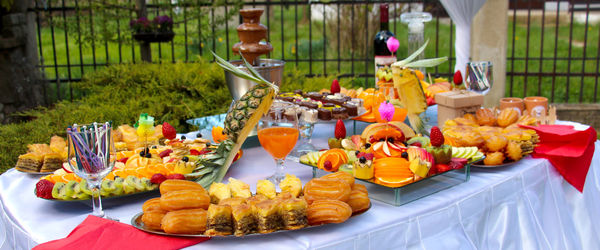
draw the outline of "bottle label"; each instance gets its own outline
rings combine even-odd
[[[390,55],[386,56],[375,56],[375,64],[374,62],[375,67],[375,71],[374,71],[376,75],[375,78],[375,82],[378,83],[380,81],[379,80],[376,73],[381,68],[388,67],[395,62],[396,62],[396,57],[393,55]],[[377,83],[376,85],[377,88]]]

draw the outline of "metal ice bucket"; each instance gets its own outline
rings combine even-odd
[[[285,62],[281,60],[269,59],[259,59],[259,65],[254,67],[259,73],[262,77],[269,81],[275,83],[278,87],[281,83]],[[240,78],[234,75],[228,71],[225,71],[225,76],[227,85],[232,96],[235,101],[239,100],[250,88],[256,84],[255,82]],[[245,64],[240,59],[235,61],[230,61],[230,63],[236,66],[239,66]],[[241,68],[246,71],[248,70],[242,66]]]

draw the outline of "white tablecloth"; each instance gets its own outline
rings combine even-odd
[[[582,194],[563,180],[546,159],[526,159],[510,167],[491,169],[473,169],[470,181],[399,207],[375,201],[369,211],[342,224],[325,226],[297,231],[241,238],[216,238],[189,248],[192,249],[243,249],[247,248],[262,249],[600,249],[600,154],[596,151]],[[29,249],[37,244],[64,237],[92,211],[90,205],[79,202],[61,202],[44,200],[35,197],[33,192],[38,176],[27,175],[11,169],[0,176],[0,207],[1,211],[0,240],[0,249]],[[243,158],[232,166],[228,174],[249,183],[254,190],[256,180],[264,178],[274,170],[274,164],[268,155],[261,147],[246,149]],[[133,215],[140,212],[143,201],[158,194],[137,196],[129,199],[106,200],[104,205],[106,214],[128,224]],[[287,172],[297,175],[304,183],[311,178],[311,168],[287,161]],[[321,126],[316,127],[317,135],[324,136],[333,135],[333,126]],[[325,138],[314,140],[317,146],[326,147]],[[347,122],[349,132],[353,127]],[[596,147],[600,147],[600,142],[596,142]]]

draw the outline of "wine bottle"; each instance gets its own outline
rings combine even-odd
[[[376,34],[374,38],[375,70],[375,75],[376,87],[380,86],[379,85],[380,78],[386,78],[380,80],[391,81],[391,71],[384,69],[388,66],[388,70],[390,65],[396,61],[396,56],[392,54],[389,50],[387,46],[387,40],[395,35],[389,30],[389,8],[388,4],[380,4],[380,31]]]

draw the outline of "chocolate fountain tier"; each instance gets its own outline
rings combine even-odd
[[[235,44],[232,49],[235,54],[242,54],[245,59],[250,63],[257,66],[258,61],[255,60],[261,55],[266,54],[273,50],[272,46],[267,42],[260,42],[267,39],[267,27],[260,23],[260,18],[263,12],[263,9],[240,9],[240,14],[243,18],[243,23],[238,26],[237,29],[240,42]]]
[[[258,59],[257,65],[253,68],[266,80],[272,82],[278,86],[280,85],[283,73],[283,70],[285,63],[284,61],[271,59]],[[229,72],[230,71],[225,71],[225,76],[228,87],[232,96],[234,100],[238,100],[244,94],[257,83],[236,76]],[[231,61],[229,62],[237,67],[238,65],[241,70],[247,71],[247,68],[243,67],[243,61],[239,60]]]

